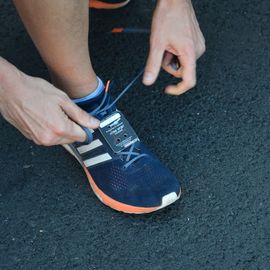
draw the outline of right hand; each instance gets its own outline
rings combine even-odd
[[[10,76],[6,83],[0,82],[0,112],[4,118],[19,130],[23,135],[37,144],[47,146],[71,143],[75,141],[82,142],[86,140],[86,134],[79,125],[93,129],[99,127],[99,121],[81,109],[70,100],[66,94],[43,79],[31,77],[17,70],[14,75]]]

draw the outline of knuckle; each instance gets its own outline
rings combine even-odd
[[[192,88],[196,86],[196,79],[192,79],[194,80],[190,80],[187,85],[188,85],[189,88]]]
[[[206,48],[206,47],[205,43],[203,43],[201,49],[203,54],[204,52],[205,54]]]
[[[38,77],[37,77],[35,78],[37,83],[42,85],[43,84],[45,83],[46,85],[47,81],[42,78]]]
[[[47,133],[43,135],[42,135],[37,142],[38,142],[38,144],[45,146],[49,146],[53,145],[54,137],[52,134],[48,133]]]
[[[204,44],[200,44],[202,45],[200,46],[198,52],[199,50],[199,55],[203,55],[205,53],[206,49],[205,43],[202,43]]]
[[[42,145],[40,141],[41,140],[33,139],[33,142],[37,145]]]
[[[186,53],[190,54],[194,54],[195,50],[195,46],[193,41],[190,39],[189,39],[185,41],[185,45],[184,46]]]
[[[56,126],[58,127],[54,127],[52,130],[55,135],[60,136],[64,134],[65,132],[65,128],[62,126]]]
[[[65,99],[69,99],[67,94],[65,92],[61,91],[60,94],[61,92],[61,96]]]
[[[69,102],[69,98],[67,94],[61,91],[59,94],[60,101],[64,103],[67,102]]]

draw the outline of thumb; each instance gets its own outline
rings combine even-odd
[[[154,83],[157,78],[161,67],[164,51],[163,49],[154,46],[150,46],[150,50],[146,65],[144,74],[143,79],[143,83],[146,85],[150,85]]]
[[[81,125],[82,126],[87,127],[93,129],[95,129],[99,127],[99,120],[95,118],[82,109],[71,101],[72,100],[68,100],[62,104],[61,105],[62,108],[66,114],[67,115],[75,122]]]

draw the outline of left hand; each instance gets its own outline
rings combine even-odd
[[[192,5],[191,0],[159,0],[153,17],[150,41],[150,50],[145,70],[143,81],[144,85],[150,85],[154,83],[159,73],[161,67],[170,74],[177,78],[182,78],[182,81],[175,85],[170,85],[165,88],[166,93],[174,95],[179,95],[194,87],[196,84],[196,61],[205,51],[205,40],[201,31]]]

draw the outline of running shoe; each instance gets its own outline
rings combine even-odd
[[[77,104],[82,108],[100,120],[100,127],[95,130],[87,129],[89,141],[87,144],[83,143],[75,143],[64,146],[80,163],[84,170],[91,186],[94,192],[101,201],[108,206],[116,210],[128,213],[137,214],[149,213],[158,210],[167,206],[179,199],[181,192],[180,184],[178,180],[139,139],[135,132],[130,125],[123,114],[116,108],[115,104],[130,88],[133,83],[142,75],[141,71],[128,85],[114,101],[109,93],[109,81],[107,84],[103,93],[89,102]]]
[[[117,9],[125,6],[131,1],[129,0],[89,0],[89,6],[90,8],[101,9]]]

